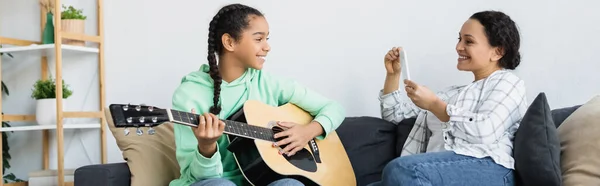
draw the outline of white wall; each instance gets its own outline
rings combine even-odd
[[[597,2],[580,0],[572,1],[478,1],[474,0],[452,1],[394,1],[388,0],[354,1],[293,1],[256,0],[244,2],[265,12],[270,25],[272,51],[268,56],[265,69],[276,74],[295,78],[306,85],[343,104],[349,116],[379,116],[377,94],[383,84],[384,74],[382,59],[387,50],[393,46],[402,45],[409,51],[413,79],[435,90],[449,85],[469,83],[472,78],[471,74],[457,71],[455,46],[458,32],[463,22],[474,12],[489,9],[502,10],[511,15],[521,28],[523,61],[516,73],[527,82],[529,102],[540,92],[546,92],[552,109],[582,103],[600,92],[598,72],[600,65],[595,59],[594,52],[600,49],[599,25],[589,23],[600,23],[600,14],[592,7],[599,7]],[[106,82],[107,103],[143,103],[166,107],[170,106],[170,98],[181,77],[206,62],[206,39],[209,21],[220,6],[232,1],[198,1],[174,0],[169,2],[154,0],[131,0],[125,1],[105,0]],[[2,75],[12,94],[3,100],[3,111],[7,113],[33,113],[35,102],[29,98],[31,86],[39,76],[39,59],[21,59],[10,61],[5,59],[2,65]],[[64,79],[76,90],[66,108],[72,110],[82,109],[93,110],[97,108],[96,57],[72,57],[65,60]],[[0,35],[39,41],[39,14],[37,0],[0,0]],[[8,170],[25,179],[28,172],[41,168],[40,132],[15,132],[10,139],[13,169]],[[99,162],[98,130],[67,130],[65,136],[66,164],[68,168]],[[95,34],[95,1],[65,0],[64,3],[84,8],[88,18],[86,32]],[[122,156],[109,132],[107,137],[109,162],[121,162]],[[125,78],[129,74],[134,74],[136,78]]]

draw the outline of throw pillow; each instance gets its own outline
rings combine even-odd
[[[560,143],[558,137],[558,133],[552,118],[551,111],[546,98],[545,93],[539,93],[526,112],[515,135],[514,143],[515,173],[516,185],[532,185],[557,186],[561,185],[560,152]]]
[[[379,118],[365,116],[361,117],[347,117],[338,128],[336,131],[346,151],[354,170],[358,186],[363,186],[373,182],[380,181],[383,169],[389,162],[395,158],[396,136],[396,125]]]
[[[565,119],[569,117],[574,111],[578,109],[581,105],[575,105],[575,106],[560,108],[552,110],[553,120],[557,128],[563,123]]]
[[[562,174],[564,186],[596,185],[600,185],[600,98],[599,94],[580,107],[568,117],[558,129],[560,140],[561,138],[561,150],[562,154],[561,159]]]
[[[124,133],[124,128],[119,128],[115,127],[109,108],[105,108],[105,114],[109,129],[113,135],[120,150],[130,169],[131,175],[131,186],[161,186],[168,185],[170,181],[179,177],[180,173],[178,162],[176,161],[173,123],[165,123],[154,128],[156,133],[152,135],[147,134],[147,129],[144,129],[144,134],[140,136],[136,135],[136,128],[130,128],[130,133],[126,136]]]
[[[396,149],[396,156],[400,157],[405,143],[416,121],[416,117],[411,117],[413,118],[407,118],[403,120],[397,124],[397,134]]]

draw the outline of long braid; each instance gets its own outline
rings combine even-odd
[[[247,16],[251,14],[262,16],[262,13],[255,9],[241,4],[232,4],[224,7],[214,16],[209,25],[208,44],[208,54],[207,59],[209,63],[209,74],[213,80],[214,84],[213,106],[208,110],[217,116],[220,113],[221,109],[219,102],[221,88],[222,78],[219,72],[216,55],[220,55],[223,49],[223,45],[221,39],[222,35],[226,33],[230,35],[235,39],[239,39],[242,30],[248,26]]]
[[[211,27],[209,28],[208,49],[208,54],[207,58],[209,63],[210,68],[209,73],[214,82],[214,95],[213,99],[214,105],[210,108],[210,112],[216,115],[220,113],[221,109],[220,105],[218,104],[219,102],[220,92],[222,80],[219,71],[215,54],[216,50],[214,35],[215,35],[213,30],[214,28],[212,25],[216,24],[216,19],[213,19],[213,21],[211,21]]]

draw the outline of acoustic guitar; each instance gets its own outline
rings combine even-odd
[[[275,121],[285,121],[306,124],[312,121],[313,117],[308,113],[295,105],[289,103],[278,107],[270,106],[258,101],[248,100],[241,109],[229,118],[224,120],[225,126],[224,132],[227,136],[230,143],[227,149],[233,153],[239,168],[247,181],[253,185],[266,185],[281,178],[295,178],[306,185],[345,186],[351,186],[356,185],[355,175],[351,164],[344,148],[338,136],[335,131],[331,131],[324,140],[313,139],[301,150],[290,156],[277,154],[279,150],[286,147],[273,147],[272,143],[282,139],[275,139],[273,134],[285,130],[276,125]],[[139,127],[148,128],[148,134],[154,134],[152,127],[168,122],[197,128],[199,115],[188,112],[170,109],[163,109],[152,106],[124,104],[111,104],[109,107],[115,127],[126,128],[137,128],[137,134],[142,136],[143,132]]]

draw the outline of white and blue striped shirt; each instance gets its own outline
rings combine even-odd
[[[510,169],[514,169],[513,146],[514,135],[518,128],[527,108],[525,84],[522,80],[512,73],[506,70],[497,70],[488,77],[463,86],[451,86],[436,94],[448,104],[446,110],[451,119],[447,122],[442,122],[442,128],[444,148],[459,154],[480,158],[489,156],[498,164]],[[381,89],[379,96],[382,118],[396,124],[407,118],[416,117],[415,123],[403,147],[401,156],[409,155],[426,152],[431,134],[425,121],[427,111],[416,106],[400,89],[385,95]],[[455,99],[449,99],[455,96]]]

